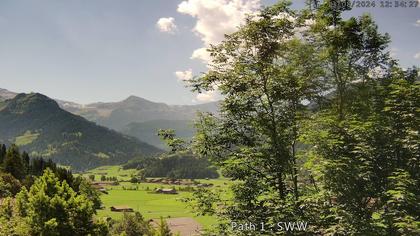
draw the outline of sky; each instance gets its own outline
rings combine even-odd
[[[208,56],[205,50],[206,46],[220,42],[224,34],[233,32],[243,21],[246,14],[257,11],[261,5],[269,6],[276,0],[93,0],[0,0],[0,87],[16,92],[39,92],[53,98],[81,103],[121,101],[131,95],[142,97],[148,100],[170,104],[193,104],[207,102],[218,99],[218,93],[193,94],[182,80],[199,75],[207,70],[206,63]],[[420,8],[377,8],[356,8],[346,15],[359,15],[367,11],[375,18],[381,32],[387,32],[391,35],[392,41],[389,51],[406,67],[420,64]],[[304,0],[294,1],[293,7],[302,8]]]

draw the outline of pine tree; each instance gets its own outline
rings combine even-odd
[[[25,175],[29,174],[30,158],[27,152],[24,151],[22,154],[22,158],[24,169]]]
[[[6,154],[6,148],[5,144],[1,144],[3,145],[0,145],[0,167],[1,167],[5,158]]]
[[[25,169],[23,161],[18,148],[16,145],[11,145],[7,150],[3,165],[4,169],[7,173],[9,173],[15,177],[16,179],[21,180],[24,178],[25,174]]]
[[[154,236],[171,236],[173,235],[170,230],[168,225],[165,220],[164,220],[162,216],[160,219],[160,224],[159,222],[158,228],[157,228],[155,233]]]
[[[51,170],[47,169],[41,177],[39,177],[31,187],[29,191],[23,190],[19,193],[16,199],[20,214],[25,219],[31,228],[32,234],[37,235],[88,235],[96,231],[96,226],[93,221],[93,216],[95,212],[92,202],[88,200],[86,196],[82,194],[78,195],[65,181],[61,182],[59,180]]]
[[[153,230],[149,224],[138,211],[133,214],[128,213],[124,213],[122,218],[121,221],[120,221],[113,225],[112,233],[118,235],[134,236],[141,235],[152,235]]]

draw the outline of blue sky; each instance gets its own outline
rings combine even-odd
[[[191,74],[196,76],[207,69],[201,58],[205,57],[199,50],[194,53],[195,59],[191,58],[194,51],[220,39],[224,31],[230,31],[240,20],[245,11],[253,11],[259,3],[269,5],[276,1],[270,0],[152,0],[74,0],[70,1],[58,0],[1,0],[0,5],[0,87],[19,92],[41,92],[51,97],[85,104],[100,101],[119,101],[131,95],[135,95],[154,101],[172,104],[190,104],[212,100],[212,94],[199,97],[191,93],[177,77],[188,78]],[[370,12],[377,22],[381,31],[390,33],[392,38],[391,50],[404,66],[420,65],[420,8],[398,8],[387,9],[381,8],[369,9],[353,9],[349,14],[358,15],[364,12]],[[300,7],[303,1],[296,1],[295,7]]]

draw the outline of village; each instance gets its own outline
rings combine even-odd
[[[124,213],[139,212],[152,224],[156,224],[160,221],[160,217],[164,218],[173,232],[181,232],[181,235],[196,235],[194,233],[209,227],[216,223],[216,219],[209,216],[197,216],[188,206],[184,200],[191,197],[193,191],[197,189],[216,189],[221,192],[225,191],[231,183],[230,180],[224,178],[214,179],[185,179],[165,178],[132,178],[137,176],[137,171],[130,169],[125,170],[119,166],[104,166],[91,170],[80,174],[88,179],[91,178],[91,186],[101,193],[102,206],[98,211],[98,216],[108,220],[113,219],[120,219]],[[137,181],[132,180],[137,179]]]

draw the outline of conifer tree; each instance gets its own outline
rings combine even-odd
[[[81,194],[76,194],[65,181],[61,182],[59,180],[51,170],[47,169],[42,176],[38,178],[28,191],[24,188],[18,195],[16,199],[20,214],[26,221],[31,228],[31,234],[36,235],[88,235],[96,231],[96,226],[92,219],[95,212],[92,202],[87,199],[85,195]]]
[[[24,178],[25,174],[25,168],[21,155],[17,146],[15,145],[11,145],[7,150],[3,165],[4,170],[14,176],[16,179],[20,180]]]
[[[5,144],[1,144],[3,145],[0,145],[0,167],[2,166],[4,159],[6,155],[6,148]]]

